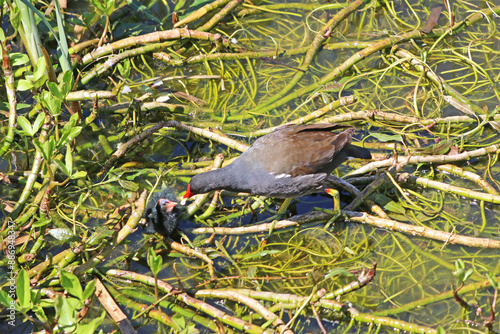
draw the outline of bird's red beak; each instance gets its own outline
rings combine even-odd
[[[194,194],[192,193],[190,189],[190,185],[188,185],[186,192],[183,197],[183,199],[187,199],[191,198]]]

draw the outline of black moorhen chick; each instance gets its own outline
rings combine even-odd
[[[147,223],[146,228],[146,233],[159,233],[168,238],[178,225],[178,219],[180,215],[180,211],[178,207],[177,199],[175,194],[170,188],[166,188],[152,195],[146,207],[144,217]]]
[[[253,145],[228,166],[193,176],[183,200],[189,198],[195,194],[224,189],[235,192],[245,192],[255,195],[263,195],[268,197],[285,198],[296,197],[323,190],[323,184],[327,176],[336,168],[350,157],[370,159],[371,155],[367,149],[354,146],[350,144],[350,140],[355,131],[355,128],[349,128],[340,133],[334,133],[330,131],[347,127],[339,124],[309,124],[296,126],[283,126],[256,140]]]

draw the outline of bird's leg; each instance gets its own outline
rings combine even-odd
[[[325,228],[327,228],[341,215],[340,202],[340,198],[339,191],[335,189],[331,188],[326,188],[326,193],[333,197],[333,217],[329,220],[325,226]]]

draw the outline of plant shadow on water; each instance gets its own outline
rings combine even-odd
[[[0,113],[0,201],[2,208],[0,275],[0,333],[62,332],[91,333],[101,331],[151,332],[350,333],[390,333],[396,330],[421,333],[500,333],[500,324],[494,316],[500,282],[499,190],[500,112],[500,40],[497,27],[500,7],[484,1],[456,2],[450,10],[434,2],[354,1],[348,3],[208,1],[127,3],[94,1],[68,8],[10,4],[6,15],[13,26],[3,25],[3,83]],[[373,160],[351,159],[336,169],[328,186],[339,190],[340,216],[336,218],[332,196],[323,193],[295,198],[285,213],[277,213],[284,200],[226,192],[199,196],[184,209],[178,228],[169,238],[146,233],[141,223],[149,194],[167,187],[181,198],[192,176],[233,161],[257,139],[283,124],[336,123],[357,128],[351,143],[370,149]],[[21,30],[15,18],[18,5],[23,10]],[[41,43],[27,37],[39,36]]]

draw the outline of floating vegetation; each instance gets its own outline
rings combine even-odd
[[[1,35],[3,64],[2,101],[0,112],[0,202],[2,206],[0,297],[1,317],[0,332],[41,333],[120,331],[124,332],[389,333],[395,330],[419,333],[500,333],[496,315],[500,277],[500,173],[498,159],[500,152],[500,40],[497,26],[500,7],[484,1],[446,3],[356,0],[348,3],[211,1],[147,2],[94,1],[62,9],[57,1],[51,4],[17,0],[5,2]],[[193,175],[229,164],[257,138],[284,124],[333,123],[357,128],[351,144],[371,149],[373,160],[352,159],[335,170],[326,185],[337,190],[287,201],[224,191],[199,195],[186,208],[172,201],[177,193],[179,200]],[[143,228],[146,214],[169,214],[174,208],[183,214],[162,227],[179,226],[168,239]],[[156,193],[169,193],[168,202]],[[160,216],[147,216],[162,223]]]

